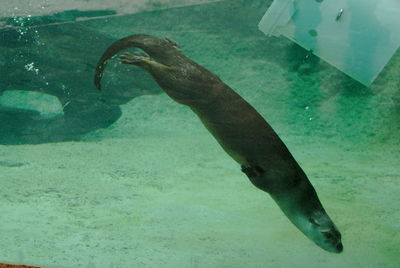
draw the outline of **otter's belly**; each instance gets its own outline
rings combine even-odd
[[[290,154],[286,147],[274,131],[255,109],[246,102],[236,101],[236,105],[231,105],[224,103],[213,103],[213,106],[206,109],[193,109],[209,132],[212,134],[224,150],[237,162],[241,165],[247,165],[255,162],[266,165],[270,165],[277,161],[282,161],[281,157],[290,158]]]

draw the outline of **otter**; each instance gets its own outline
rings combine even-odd
[[[268,193],[278,205],[283,212],[295,226],[317,245],[328,252],[339,253],[343,251],[340,232],[326,212],[321,203],[314,188],[301,168],[277,134],[261,115],[245,100],[227,85],[216,75],[185,56],[177,44],[168,39],[164,40],[149,35],[135,34],[121,39],[113,43],[104,53],[97,64],[94,82],[97,88],[101,90],[100,80],[108,59],[127,48],[138,48],[145,52],[135,52],[123,54],[120,58],[121,63],[140,67],[149,72],[162,89],[174,100],[179,103],[188,106],[200,119],[203,124],[219,143],[225,152],[229,155],[240,165],[242,170],[256,187]]]

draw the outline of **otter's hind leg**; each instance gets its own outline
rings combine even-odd
[[[125,53],[121,55],[119,59],[120,59],[121,64],[127,64],[140,66],[151,60],[149,56],[143,53],[138,52],[135,52],[131,53]]]
[[[126,53],[120,56],[120,60],[121,64],[125,64],[134,65],[138,66],[148,71],[151,71],[151,69],[162,69],[169,68],[168,66],[164,65],[153,60],[146,54],[138,52],[135,52],[131,53]]]

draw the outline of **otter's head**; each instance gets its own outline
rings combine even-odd
[[[341,235],[337,228],[333,222],[323,209],[319,210],[314,210],[314,212],[308,213],[304,213],[300,210],[296,211],[289,209],[285,210],[281,205],[282,210],[294,225],[311,240],[317,245],[323,249],[329,252],[336,253],[341,253],[343,250],[343,245],[341,241]]]
[[[324,209],[314,189],[307,179],[301,185],[282,195],[271,195],[285,214],[294,225],[311,240],[317,245],[328,252],[337,253],[341,253],[343,250],[343,246],[341,240],[341,235],[337,228]]]
[[[341,240],[341,235],[337,228],[328,215],[324,212],[319,211],[312,214],[309,218],[300,220],[299,223],[299,229],[316,244],[320,247],[329,252],[337,253],[341,253],[343,250],[343,246]]]

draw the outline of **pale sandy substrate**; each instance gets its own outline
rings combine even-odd
[[[89,134],[84,141],[53,144],[12,146],[1,146],[0,189],[0,261],[55,265],[65,267],[323,267],[395,267],[400,261],[396,251],[399,245],[399,186],[397,182],[400,173],[398,160],[388,157],[386,150],[360,152],[346,151],[338,144],[308,137],[284,137],[290,148],[312,180],[327,210],[342,231],[345,248],[344,254],[335,255],[324,252],[314,245],[290,224],[268,195],[254,188],[236,165],[222,150],[189,110],[174,103],[164,95],[140,97],[123,106],[123,117],[110,128]]]
[[[80,10],[114,10],[121,14],[127,14],[134,13],[146,10],[152,10],[162,8],[167,8],[197,4],[222,1],[220,0],[111,0],[67,0],[69,1],[61,0],[2,0],[0,6],[0,17],[21,16],[28,16],[26,15],[37,16],[46,15],[67,10],[77,9]]]

